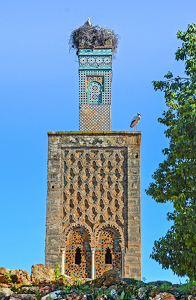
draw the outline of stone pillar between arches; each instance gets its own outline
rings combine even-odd
[[[61,275],[64,275],[64,269],[65,255],[65,248],[63,247],[61,248],[62,256],[61,269]]]
[[[95,247],[91,247],[92,259],[92,265],[91,269],[92,271],[91,278],[94,279],[95,271]]]
[[[122,279],[124,279],[124,272],[125,274],[124,269],[124,260],[125,248],[122,248]]]

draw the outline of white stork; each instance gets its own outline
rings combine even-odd
[[[84,26],[91,26],[90,18],[88,18],[88,19],[84,24]]]
[[[140,113],[137,113],[137,117],[136,115],[132,120],[130,127],[132,128],[136,126],[136,132],[137,130],[137,124],[141,118],[141,117]]]

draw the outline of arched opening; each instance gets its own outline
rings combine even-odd
[[[105,227],[103,224],[96,236],[97,242],[97,247],[95,252],[96,274],[96,278],[102,275],[103,273],[104,272],[109,270],[113,268],[113,267],[117,269],[121,272],[121,248],[120,243],[121,237],[119,231],[115,228],[109,227]],[[103,222],[103,216],[102,219],[102,221],[100,216],[100,218],[99,223]]]
[[[75,258],[75,264],[80,265],[81,263],[81,253],[80,248],[78,248],[76,249]]]
[[[74,221],[71,222],[73,223],[70,227],[70,229],[68,232],[66,241],[65,260],[65,274],[70,275],[68,276],[74,277],[74,274],[76,274],[81,278],[90,278],[91,274],[91,263],[92,259],[91,258],[90,239],[90,235],[87,230],[85,228],[77,227],[74,226]],[[77,215],[78,214],[82,211],[76,211]],[[73,215],[72,217],[70,213],[70,218],[71,216],[73,220]]]
[[[112,264],[112,257],[111,252],[109,248],[106,249],[105,260],[105,264]]]
[[[91,81],[88,86],[88,103],[91,104],[98,104],[102,103],[102,84],[101,86],[100,82],[95,81]]]

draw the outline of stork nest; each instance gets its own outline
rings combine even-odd
[[[99,26],[95,26],[83,25],[83,26],[71,32],[69,43],[70,45],[70,49],[75,49],[78,56],[78,51],[79,47],[90,48],[94,49],[93,48],[98,46],[102,46],[106,45],[108,40],[110,40],[111,47],[114,54],[115,55],[116,54],[118,45],[119,39],[118,35],[112,30],[108,28],[104,28]]]

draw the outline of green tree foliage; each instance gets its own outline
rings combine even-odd
[[[171,268],[176,275],[183,276],[187,275],[192,280],[196,280],[196,24],[189,24],[186,32],[178,31],[176,37],[182,41],[182,46],[176,51],[175,56],[176,60],[182,60],[185,64],[185,78],[179,77],[174,78],[170,71],[165,75],[166,81],[153,81],[154,89],[162,91],[164,94],[167,110],[163,112],[162,118],[157,120],[166,126],[165,135],[169,140],[169,144],[168,148],[163,149],[164,159],[152,176],[154,180],[145,192],[149,195],[158,203],[165,203],[168,201],[173,203],[173,211],[167,214],[167,219],[173,221],[173,224],[164,237],[154,242],[153,250],[150,257],[154,259],[161,264],[164,269]]]

